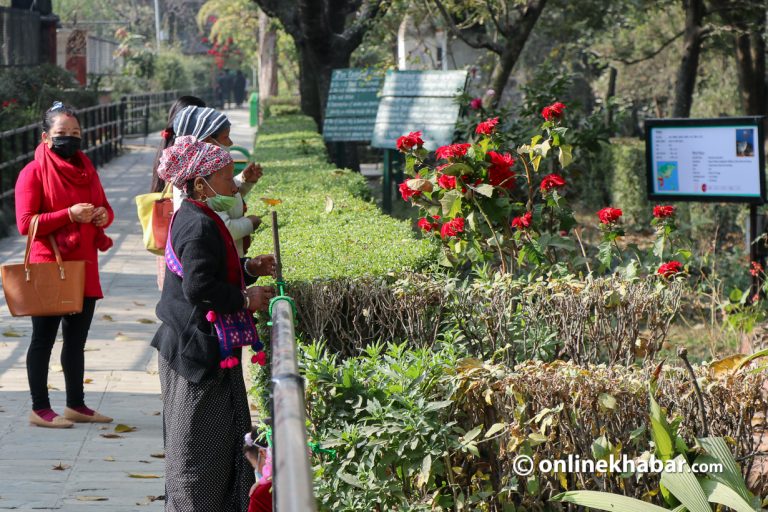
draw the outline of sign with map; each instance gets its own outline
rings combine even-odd
[[[763,117],[741,117],[737,118],[694,119],[650,119],[645,121],[647,182],[649,199],[659,201],[713,201],[755,203],[760,204],[765,201],[765,189],[763,145]]]
[[[372,143],[373,148],[396,149],[396,138],[413,131],[421,131],[427,149],[433,151],[438,147],[452,143],[456,123],[461,107],[454,98],[465,90],[467,79],[467,70],[458,71],[387,71],[376,118]]]
[[[383,82],[381,74],[369,70],[349,68],[333,70],[323,126],[323,139],[329,142],[370,142],[373,134],[374,123],[376,118],[379,100],[378,96]]]

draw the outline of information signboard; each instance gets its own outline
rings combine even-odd
[[[379,101],[379,93],[383,81],[381,75],[369,70],[349,68],[333,70],[323,126],[323,138],[329,142],[371,142]]]
[[[645,123],[648,195],[650,200],[739,202],[758,204],[765,202],[763,117],[739,117],[735,118],[694,119],[648,119]]]
[[[373,136],[372,146],[387,149],[396,149],[396,139],[410,131],[421,131],[427,149],[432,150],[452,142],[456,123],[460,108],[454,98],[465,90],[467,78],[467,70],[457,71],[387,71],[376,118]]]

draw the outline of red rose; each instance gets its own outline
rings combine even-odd
[[[494,151],[489,151],[487,154],[490,158],[491,165],[488,172],[488,180],[491,185],[509,189],[514,188],[516,184],[514,180],[515,174],[511,169],[515,162],[514,158],[511,154],[507,153],[502,154]]]
[[[527,212],[522,216],[516,217],[512,219],[511,226],[514,228],[521,230],[523,230],[531,226],[532,218],[532,212]]]
[[[411,132],[404,136],[399,137],[396,142],[397,149],[402,152],[406,152],[409,151],[415,147],[421,148],[425,142],[421,139],[422,134],[421,130],[416,132]]]
[[[403,199],[407,201],[413,197],[417,197],[417,196],[421,195],[421,191],[417,190],[413,190],[408,187],[408,182],[411,180],[407,180],[399,185],[399,190]]]
[[[552,121],[556,119],[560,119],[566,106],[560,102],[556,102],[551,105],[547,106],[543,108],[541,113],[543,117],[546,121]]]
[[[437,184],[442,188],[447,190],[451,190],[456,188],[456,177],[444,174],[440,174],[437,180]]]
[[[750,274],[753,276],[757,277],[758,275],[764,271],[763,266],[758,262],[754,261],[752,262],[751,263]]]
[[[660,219],[670,217],[674,215],[676,208],[670,205],[664,206],[655,206],[653,210],[653,216]]]
[[[493,133],[499,121],[498,117],[494,118],[490,118],[478,124],[474,133],[489,136]]]
[[[607,225],[618,221],[618,220],[623,214],[622,210],[610,207],[606,207],[599,211],[597,214],[600,220],[600,222]]]
[[[471,144],[467,143],[461,143],[459,144],[454,144],[438,148],[435,153],[438,159],[446,159],[448,160],[461,157],[465,155]]]
[[[482,108],[482,98],[477,97],[477,98],[472,99],[470,102],[470,108],[475,109],[473,110],[478,110]]]
[[[543,178],[540,187],[541,191],[544,192],[552,190],[552,189],[562,187],[566,185],[564,178],[557,174],[549,174]]]
[[[657,271],[658,274],[666,278],[672,277],[674,275],[678,273],[682,270],[682,263],[673,260],[660,266]]]
[[[427,232],[435,230],[440,226],[438,222],[441,217],[436,215],[431,217],[434,219],[434,222],[426,218],[419,219],[417,224],[423,231]]]
[[[455,237],[459,233],[463,232],[465,223],[465,218],[457,217],[443,224],[441,228],[441,238],[451,237]]]
[[[206,44],[209,43],[209,39],[207,37],[203,37],[201,40],[201,42]]]

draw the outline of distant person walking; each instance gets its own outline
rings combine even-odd
[[[246,78],[242,70],[238,70],[234,78],[234,94],[235,102],[238,108],[240,108],[245,100],[246,92]]]
[[[113,243],[103,230],[112,223],[114,216],[92,162],[80,149],[81,129],[75,110],[56,101],[43,117],[41,142],[35,150],[34,160],[21,171],[15,189],[17,227],[22,235],[27,235],[35,218],[37,222],[37,236],[31,247],[30,262],[37,263],[57,261],[47,235],[52,235],[64,261],[85,261],[85,282],[83,307],[80,313],[63,316],[33,316],[31,339],[26,359],[28,379],[32,398],[32,409],[28,420],[34,425],[51,428],[69,428],[76,422],[108,423],[113,420],[87,407],[84,401],[84,348],[97,301],[103,297],[99,276],[97,251],[107,251]],[[47,379],[51,353],[61,324],[63,340],[61,360],[66,386],[66,405],[63,418],[51,409]]]
[[[225,109],[228,102],[230,101],[233,87],[233,78],[227,69],[223,69],[217,77],[217,84],[219,95],[219,102],[222,109]]]

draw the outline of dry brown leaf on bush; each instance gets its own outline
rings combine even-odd
[[[748,356],[745,354],[735,354],[719,360],[711,362],[709,366],[710,374],[713,378],[718,377],[731,372],[738,368],[741,364]]]
[[[124,424],[119,424],[115,426],[114,431],[117,433],[127,433],[136,431],[138,429],[135,427]]]

